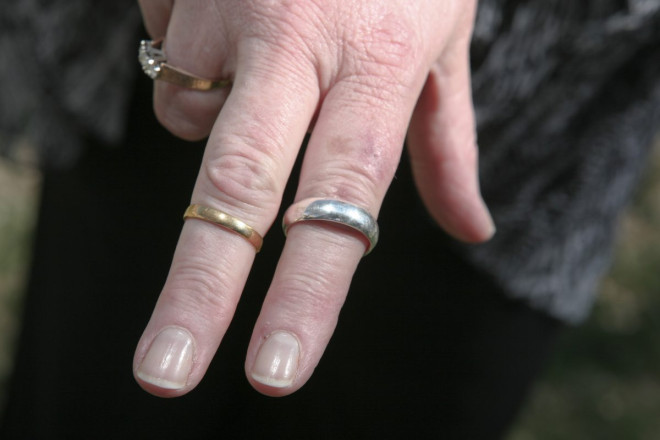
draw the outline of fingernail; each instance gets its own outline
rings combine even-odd
[[[485,219],[484,232],[484,236],[485,240],[489,240],[493,237],[496,232],[496,227],[493,219],[492,216],[488,210],[487,211],[487,218]]]
[[[177,327],[168,327],[161,331],[153,341],[146,355],[137,370],[137,376],[144,381],[164,389],[179,389],[185,386],[192,367],[194,346],[192,337],[188,331]]]
[[[297,338],[290,333],[280,331],[272,334],[265,340],[260,348],[251,372],[252,378],[261,383],[273,387],[282,388],[290,386],[294,381],[298,366],[298,361],[300,350],[299,344]]]

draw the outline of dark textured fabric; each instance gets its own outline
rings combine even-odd
[[[660,121],[660,0],[481,0],[473,45],[473,79],[481,152],[481,178],[484,195],[497,223],[498,233],[489,245],[456,248],[479,269],[491,274],[509,296],[526,298],[534,307],[569,322],[580,322],[589,310],[597,283],[608,265],[616,221],[631,194]],[[140,73],[134,55],[137,44],[138,15],[135,2],[126,0],[112,2],[11,0],[0,2],[0,126],[8,133],[28,133],[36,139],[46,165],[71,165],[80,153],[83,138],[90,136],[109,144],[122,139],[125,104],[133,76]],[[10,149],[12,143],[4,142],[0,148]]]
[[[479,130],[482,191],[499,229],[491,243],[464,249],[464,254],[478,267],[492,274],[509,294],[515,297],[526,297],[533,306],[569,322],[578,322],[585,318],[590,308],[598,281],[608,266],[617,221],[640,175],[655,134],[660,132],[660,0],[592,0],[586,1],[558,0],[528,1],[495,0],[481,2],[473,44],[473,83]]]
[[[131,82],[135,74],[135,58],[126,56],[130,53],[137,53],[136,31],[141,23],[135,0],[92,1],[86,0],[1,0],[0,5],[0,133],[8,139],[0,143],[0,151],[7,155],[12,155],[16,136],[27,136],[38,147],[40,163],[54,167],[70,166],[80,155],[85,136],[92,135],[109,145],[119,143],[123,136],[127,104]]]

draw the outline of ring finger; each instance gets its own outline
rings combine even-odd
[[[167,12],[165,7],[160,8],[150,7],[151,20],[144,19],[147,24],[163,33],[152,35],[155,39],[163,37],[168,64],[180,70],[210,81],[230,81],[235,67],[231,55],[222,17],[218,16],[215,21],[217,25],[208,32],[189,32],[192,23],[200,23],[204,19],[208,20],[210,14],[217,14],[217,10],[211,7],[210,2],[198,2],[194,3],[174,2],[165,27],[163,25]],[[154,90],[154,110],[161,124],[178,137],[189,140],[198,140],[208,136],[228,95],[231,85],[207,90],[199,90],[165,81],[155,81]]]
[[[280,396],[294,392],[308,380],[319,361],[333,332],[353,275],[361,258],[372,247],[368,235],[334,222],[301,222],[289,225],[287,241],[252,337],[246,361],[246,372],[253,386],[265,395]],[[357,85],[351,81],[339,81],[326,96],[306,152],[296,199],[303,207],[316,198],[338,201],[365,210],[375,217],[396,169],[402,149],[408,117],[413,108],[416,94],[394,93],[381,102],[367,88],[371,85]],[[376,115],[372,108],[380,108]]]

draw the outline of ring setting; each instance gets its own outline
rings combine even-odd
[[[212,80],[199,77],[182,69],[173,66],[167,63],[167,58],[162,46],[162,39],[157,40],[141,40],[138,52],[138,59],[145,74],[153,80],[161,80],[186,88],[197,90],[206,91],[214,89],[227,87],[231,85],[231,80],[227,79],[217,80]]]
[[[379,237],[379,228],[377,223],[373,216],[366,210],[353,204],[331,199],[308,199],[294,204],[285,211],[282,225],[285,235],[294,223],[306,221],[321,221],[330,222],[343,225],[359,232],[364,236],[369,244],[366,249],[364,255],[369,254],[377,244]]]
[[[159,76],[162,69],[162,64],[166,62],[166,58],[164,52],[159,48],[154,47],[153,41],[147,40],[141,40],[138,55],[138,59],[145,74],[155,81]]]

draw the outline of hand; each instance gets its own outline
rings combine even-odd
[[[141,1],[144,20],[152,38],[164,37],[169,63],[205,78],[233,77],[232,90],[222,89],[204,92],[189,90],[157,80],[155,87],[155,112],[161,123],[176,135],[190,140],[210,136],[191,201],[235,215],[264,236],[275,220],[285,185],[307,130],[311,131],[295,201],[318,197],[336,199],[356,205],[376,215],[397,167],[406,133],[419,190],[431,214],[449,232],[461,240],[476,242],[488,239],[495,231],[478,189],[474,121],[471,101],[468,52],[476,0],[301,0],[279,1],[268,0],[160,1]],[[185,223],[166,284],[135,353],[134,370],[139,384],[150,393],[168,397],[185,394],[198,384],[225,334],[255,256],[254,247],[239,235],[206,222],[192,220]],[[357,264],[365,251],[364,239],[355,231],[312,221],[292,226],[250,343],[245,366],[249,382],[261,393],[280,397],[296,391],[309,379],[331,336]],[[281,367],[272,364],[277,356]]]

